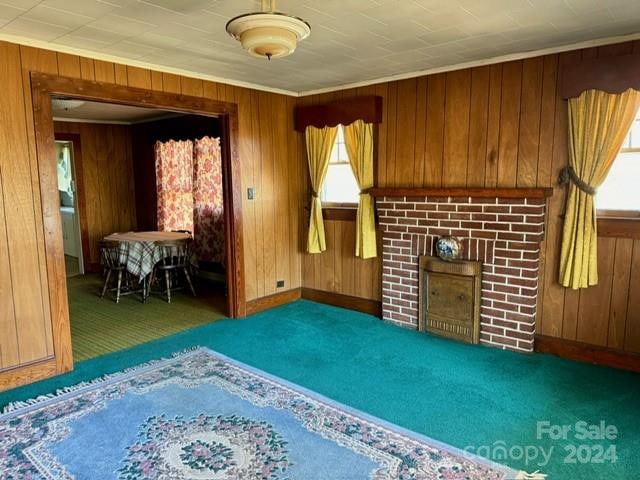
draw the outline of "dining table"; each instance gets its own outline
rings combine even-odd
[[[125,266],[127,271],[141,283],[152,272],[155,265],[162,260],[164,253],[161,247],[161,242],[170,241],[190,241],[192,238],[189,233],[160,231],[142,231],[136,232],[112,233],[104,238],[105,241],[116,241],[120,243],[120,262]]]

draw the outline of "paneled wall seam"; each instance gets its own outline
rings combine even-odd
[[[0,194],[2,194],[2,222],[5,223],[4,231],[7,247],[9,244],[8,232],[6,227],[5,216],[6,201],[4,195],[5,190],[4,187],[4,182],[3,177],[2,166],[0,163]],[[13,314],[13,318],[15,337],[15,344],[17,352],[17,359],[20,360],[20,346],[19,344],[15,313],[16,309],[15,303],[15,299],[13,295],[13,289],[12,287],[10,292]],[[9,279],[9,285],[13,286],[13,277],[11,268],[7,268]],[[0,349],[0,361],[3,359],[3,349]],[[7,250],[7,258],[9,256]],[[5,366],[0,363],[4,368]]]

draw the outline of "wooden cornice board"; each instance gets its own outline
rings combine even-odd
[[[307,126],[313,126],[317,128],[322,128],[326,126],[334,127],[339,124],[346,125],[350,124],[359,119],[367,123],[376,124],[382,122],[382,98],[379,96],[360,96],[319,105],[305,106],[300,106],[296,108],[295,115],[295,129],[300,132],[304,132]]]

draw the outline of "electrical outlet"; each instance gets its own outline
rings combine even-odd
[[[248,200],[253,200],[254,198],[254,189],[253,187],[249,187],[247,190],[247,196]]]
[[[276,284],[277,289],[278,288],[281,288],[285,286],[285,281],[283,280],[278,280]]]

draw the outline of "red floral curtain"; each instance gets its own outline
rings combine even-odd
[[[158,230],[165,231],[187,230],[193,232],[194,226],[193,162],[193,141],[175,141],[171,140],[166,142],[156,142],[155,148],[157,198],[157,216]]]
[[[223,198],[222,169],[220,139],[207,136],[195,141],[195,146],[193,179],[194,183],[193,195],[194,199],[193,209],[194,213],[194,245],[197,256],[201,260],[224,264],[225,255],[224,217]]]

